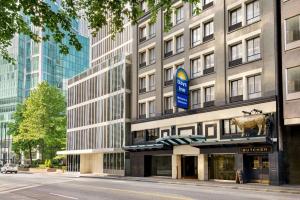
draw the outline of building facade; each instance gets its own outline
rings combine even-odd
[[[232,0],[219,1],[215,0],[204,0],[196,6],[174,0],[172,18],[172,27],[168,32],[164,31],[164,11],[160,10],[155,24],[150,23],[150,15],[145,2],[141,5],[145,12],[133,29],[132,90],[132,115],[131,133],[128,137],[125,148],[129,153],[128,175],[137,176],[169,176],[173,178],[196,178],[200,180],[228,180],[235,181],[237,171],[245,182],[254,182],[274,184],[280,184],[280,167],[281,151],[279,147],[280,126],[277,109],[278,105],[277,71],[279,64],[277,51],[278,45],[277,37],[278,21],[277,17],[279,5],[275,0],[236,1]],[[178,68],[182,68],[187,72],[189,81],[189,108],[185,110],[174,106],[175,90],[174,74]],[[193,12],[197,6],[202,10],[200,14]]]
[[[96,36],[91,38],[91,68],[69,80],[68,83],[68,105],[67,110],[68,114],[67,143],[67,147],[66,151],[58,152],[58,154],[67,154],[67,159],[68,171],[72,172],[102,174],[125,175],[125,152],[122,148],[125,144],[126,136],[130,130],[130,102],[131,84],[130,80],[131,70],[132,28],[131,24],[125,21],[123,32],[118,33],[113,40],[108,26],[103,27]]]
[[[282,72],[283,104],[284,113],[283,113],[285,129],[284,132],[284,143],[286,167],[286,182],[293,184],[300,184],[300,163],[296,152],[300,152],[300,133],[299,135],[300,129],[300,60],[298,56],[300,52],[300,5],[298,1],[294,0],[281,0],[281,15],[282,39],[281,37],[282,45]]]
[[[51,85],[56,86],[64,91],[66,90],[66,80],[85,70],[89,65],[89,39],[79,34],[78,29],[79,25],[77,21],[74,20],[72,24],[73,29],[82,45],[82,49],[78,52],[74,47],[69,46],[69,55],[63,55],[59,53],[59,46],[53,40],[36,43],[27,36],[17,34],[12,41],[12,45],[9,49],[9,51],[16,60],[17,65],[12,65],[0,57],[0,141],[0,160],[7,162],[14,159],[13,154],[11,151],[11,138],[6,134],[8,129],[7,124],[12,119],[12,115],[16,108],[16,105],[22,102],[25,98],[29,96],[31,90],[35,88],[37,84],[43,81],[47,81]],[[47,1],[53,10],[58,10],[60,5],[51,1]],[[33,31],[41,36],[50,32],[42,32],[31,25]],[[66,38],[65,42],[68,42]]]

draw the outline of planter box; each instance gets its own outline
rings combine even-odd
[[[18,171],[29,171],[29,168],[18,167]]]

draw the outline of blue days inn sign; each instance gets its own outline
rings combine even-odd
[[[189,82],[187,74],[183,68],[179,67],[175,72],[174,77],[174,85],[173,83],[174,91],[174,106],[178,108],[187,109],[188,109],[188,105],[189,89]]]

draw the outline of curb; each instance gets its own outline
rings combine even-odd
[[[198,186],[213,187],[217,187],[233,189],[242,190],[254,191],[269,192],[287,193],[292,194],[300,194],[300,187],[298,190],[296,189],[285,188],[279,189],[252,187],[243,186],[235,185],[237,186],[229,185],[224,185],[218,184],[214,185],[212,184],[208,184],[192,182],[171,181],[147,179],[141,179],[118,177],[102,176],[104,177],[98,176],[90,176],[80,175],[80,178],[94,178],[110,180],[117,180],[136,181],[142,182],[161,183],[177,185],[189,185]]]

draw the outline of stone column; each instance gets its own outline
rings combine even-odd
[[[181,179],[181,155],[172,155],[172,179]]]
[[[199,180],[203,181],[208,180],[208,158],[207,154],[199,154],[198,157],[198,180]]]

